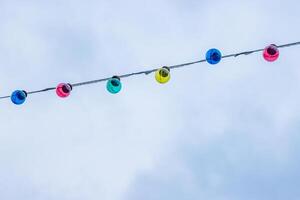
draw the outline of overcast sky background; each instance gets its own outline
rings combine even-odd
[[[300,159],[299,155],[300,131],[300,65],[299,60],[300,46],[281,49],[280,59],[274,63],[268,63],[263,60],[261,53],[223,60],[220,64],[213,66],[204,63],[172,71],[172,78],[167,85],[157,85],[153,74],[138,76],[123,80],[123,90],[118,95],[112,95],[107,92],[103,83],[75,88],[69,98],[64,100],[58,98],[54,91],[30,96],[23,106],[15,106],[8,100],[0,100],[0,199],[7,200],[99,200],[196,200],[200,199],[221,200],[297,200],[300,195]],[[16,89],[34,90],[54,86],[61,82],[78,82],[202,59],[209,48],[218,48],[225,54],[260,48],[272,43],[283,44],[300,40],[299,15],[300,0],[204,1],[195,0],[107,1],[52,0],[48,1],[22,0],[0,0],[0,95],[7,95]]]

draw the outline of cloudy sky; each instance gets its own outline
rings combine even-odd
[[[265,62],[260,53],[223,60],[215,67],[204,63],[172,71],[172,77],[168,85],[160,85],[155,82],[153,74],[138,76],[123,80],[123,90],[118,95],[111,95],[105,89],[105,83],[74,88],[70,98],[63,100],[59,99],[53,91],[29,96],[25,104],[21,106],[15,106],[8,100],[0,100],[0,199],[6,200],[99,200],[197,200],[201,199],[220,200],[297,200],[300,195],[300,159],[299,155],[300,131],[300,67],[299,63],[300,47],[281,49],[280,59],[274,63]],[[260,48],[272,43],[283,44],[300,40],[299,15],[300,0],[254,0],[250,1],[238,0],[174,0],[124,1],[116,0],[104,1],[56,0],[42,1],[0,0],[0,95],[9,95],[14,89],[34,90],[54,86],[61,82],[78,82],[202,59],[209,48],[218,48],[225,54]]]

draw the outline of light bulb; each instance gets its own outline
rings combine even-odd
[[[122,88],[122,84],[119,77],[117,76],[113,76],[112,78],[107,81],[107,83],[106,87],[109,92],[113,94],[119,93]]]
[[[72,90],[72,85],[67,83],[60,83],[56,88],[56,93],[59,97],[64,98],[68,97],[70,94]]]
[[[163,67],[159,69],[155,72],[155,78],[157,82],[163,84],[167,83],[170,79],[171,78],[170,74],[170,70],[169,68],[165,66],[166,67]]]
[[[273,62],[277,60],[279,57],[279,51],[276,45],[272,44],[268,46],[264,49],[263,54],[264,59],[269,62]]]
[[[213,48],[213,49],[208,50],[206,54],[206,61],[210,64],[214,65],[219,63],[220,62],[222,58],[222,54],[221,53],[218,49]]]
[[[11,100],[15,105],[19,105],[23,104],[26,100],[27,96],[27,92],[23,90],[17,90],[13,92],[11,96]]]

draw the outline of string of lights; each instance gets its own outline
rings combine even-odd
[[[12,102],[17,105],[20,105],[24,103],[29,95],[39,93],[55,90],[57,95],[62,98],[65,98],[69,96],[74,87],[93,84],[101,82],[107,82],[106,87],[108,91],[113,94],[117,94],[121,91],[122,87],[121,79],[143,74],[148,75],[155,72],[155,78],[158,83],[163,84],[167,83],[171,77],[170,73],[171,69],[183,68],[190,65],[194,65],[200,63],[206,62],[212,65],[218,64],[222,59],[227,58],[233,57],[235,58],[244,55],[246,56],[255,53],[259,52],[263,52],[263,58],[269,62],[273,62],[277,60],[279,56],[279,49],[293,46],[300,45],[300,42],[295,42],[281,45],[272,44],[262,49],[251,50],[233,54],[223,55],[219,50],[214,48],[207,51],[204,59],[192,62],[184,63],[176,65],[168,66],[137,72],[130,73],[112,77],[75,83],[60,83],[55,87],[51,87],[39,90],[31,91],[28,92],[24,90],[16,90],[10,95],[0,97],[0,99],[6,99],[10,98]]]

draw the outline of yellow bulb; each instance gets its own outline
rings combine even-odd
[[[171,78],[170,75],[170,71],[168,67],[164,67],[159,69],[158,69],[155,74],[155,77],[157,81],[158,82],[162,84],[167,83],[170,79]]]

